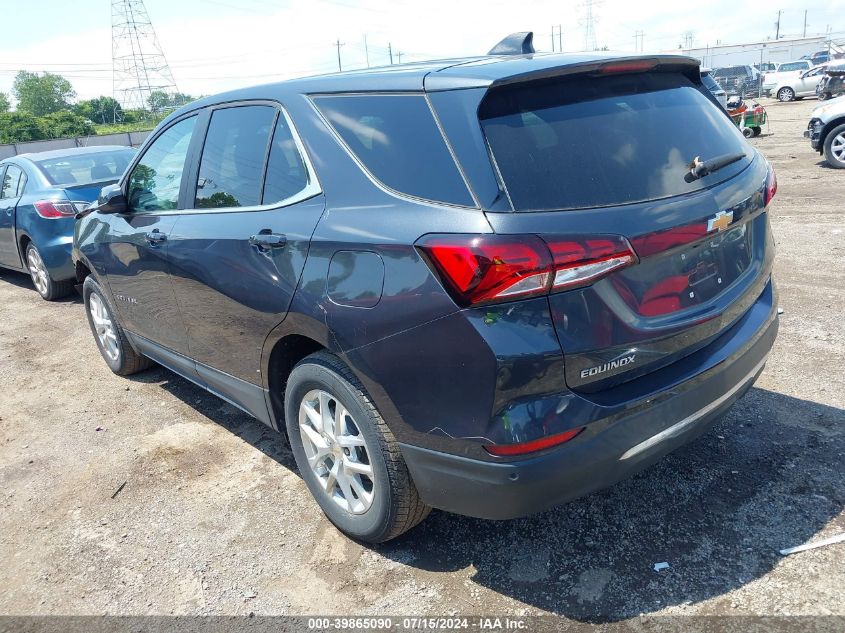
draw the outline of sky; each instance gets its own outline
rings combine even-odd
[[[337,70],[338,40],[343,70],[367,67],[367,48],[370,66],[389,64],[388,45],[392,49],[394,62],[483,54],[509,32],[534,30],[536,50],[550,51],[552,26],[562,25],[563,51],[585,50],[584,16],[587,1],[427,0],[145,0],[146,8],[180,92],[195,95],[211,94],[233,88]],[[781,12],[781,35],[801,36],[807,9],[807,35],[823,34],[829,29],[845,37],[845,0],[780,0],[778,4],[759,0],[713,0],[675,3],[628,0],[592,0],[597,44],[615,50],[635,50],[635,31],[643,31],[643,46],[646,51],[676,50],[690,31],[694,46],[737,43],[774,38],[778,8]],[[0,0],[0,4],[15,7],[4,12],[4,26],[0,49],[0,92],[10,93],[15,73],[19,70],[58,72],[70,80],[80,99],[112,94],[111,0],[34,0]]]

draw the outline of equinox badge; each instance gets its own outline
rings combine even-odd
[[[608,362],[598,366],[582,370],[580,373],[581,378],[586,378],[607,372],[607,371],[625,366],[634,362],[635,360],[635,354],[630,354],[630,355]]]

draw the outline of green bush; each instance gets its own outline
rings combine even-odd
[[[0,143],[13,143],[37,140],[46,139],[44,130],[38,118],[26,112],[7,112],[5,113],[0,113]]]

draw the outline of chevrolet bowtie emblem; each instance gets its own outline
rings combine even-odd
[[[733,221],[733,211],[719,211],[714,217],[709,219],[707,225],[707,232],[715,231],[724,231]]]

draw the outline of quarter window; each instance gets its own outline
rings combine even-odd
[[[13,198],[19,196],[22,191],[25,180],[22,170],[15,165],[9,164],[3,177],[2,190],[0,190],[0,199]]]
[[[474,204],[423,95],[344,95],[316,97],[314,103],[354,154],[374,177],[395,191],[426,199],[468,206]]]
[[[204,145],[197,182],[195,208],[225,208],[261,205],[262,174],[277,108],[257,105],[232,107],[215,110],[212,115]]]
[[[177,209],[182,179],[193,130],[196,123],[196,115],[175,124],[159,135],[147,149],[139,162],[133,169],[129,179],[128,196],[130,210],[134,212],[143,212]]]

